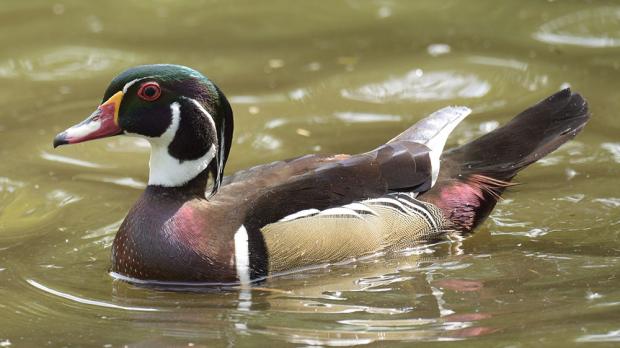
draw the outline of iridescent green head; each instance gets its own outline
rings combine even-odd
[[[146,138],[152,144],[149,184],[163,186],[182,186],[209,168],[215,180],[214,191],[219,187],[223,171],[231,146],[233,127],[233,117],[231,108],[225,96],[213,82],[197,71],[187,67],[176,65],[159,64],[133,67],[123,72],[114,78],[106,90],[102,103],[94,113],[84,121],[57,135],[54,141],[54,146],[77,143],[100,138],[123,134]]]

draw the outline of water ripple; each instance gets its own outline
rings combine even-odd
[[[614,161],[618,163],[620,163],[620,143],[615,143],[607,142],[601,144],[601,148],[608,151],[613,157]]]
[[[477,56],[473,56],[468,59],[470,61],[477,64],[509,68],[522,71],[526,71],[528,67],[528,64],[514,59],[506,59],[494,57]]]
[[[620,7],[603,7],[599,8],[579,11],[556,18],[547,22],[539,27],[538,31],[533,34],[534,38],[540,41],[553,44],[559,44],[572,45],[595,48],[616,47],[620,47],[620,30],[618,30],[618,23],[620,20]],[[616,29],[614,31],[609,31],[610,26]]]
[[[368,113],[346,112],[337,112],[333,115],[338,119],[345,122],[354,123],[362,123],[385,122],[399,122],[403,119],[399,115],[379,114]]]
[[[616,330],[614,331],[610,331],[604,334],[598,334],[584,335],[576,339],[576,342],[620,342],[620,330]]]
[[[45,152],[41,152],[41,158],[50,161],[66,164],[89,168],[102,168],[106,166],[92,162],[73,158],[54,154],[52,154]]]
[[[8,193],[4,198],[1,194],[0,209],[0,240],[16,240],[30,237],[32,235],[41,232],[37,229],[52,225],[51,221],[58,216],[61,210],[59,208],[79,201],[83,198],[68,191],[57,189],[51,190],[46,192],[37,185],[27,185],[17,189],[13,192]]]
[[[122,306],[114,304],[101,301],[88,299],[77,296],[59,291],[48,287],[32,279],[26,279],[27,283],[36,288],[45,292],[65,299],[70,301],[77,302],[83,304],[114,309],[118,309],[132,311],[140,311],[147,312],[160,311],[156,308],[142,307],[134,307]]]
[[[17,189],[23,187],[24,187],[25,183],[20,181],[18,181],[5,177],[0,177],[0,192],[5,192],[12,193]]]
[[[110,176],[95,174],[78,174],[73,178],[88,181],[99,182],[117,185],[123,187],[130,188],[138,190],[142,190],[148,185],[143,181],[138,180],[131,177],[122,177]]]
[[[367,84],[353,90],[343,89],[340,94],[346,98],[355,100],[379,103],[407,100],[428,101],[449,100],[457,98],[478,98],[487,94],[491,88],[490,83],[471,73],[464,73],[453,71],[433,71],[425,73],[420,69],[415,69],[400,77],[391,78],[382,82]]]
[[[400,74],[386,77],[377,77],[370,81],[360,81],[357,87],[340,89],[340,96],[347,99],[378,104],[387,104],[399,102],[454,102],[459,99],[470,99],[464,102],[476,109],[477,113],[505,107],[507,95],[513,96],[518,89],[530,92],[550,87],[554,84],[560,85],[562,81],[553,81],[551,72],[558,68],[554,66],[545,66],[544,63],[525,61],[510,57],[474,54],[472,55],[450,54],[420,65]]]
[[[597,198],[592,200],[592,202],[595,202],[600,203],[608,207],[612,208],[616,208],[620,207],[620,198],[613,197],[610,197],[606,198]]]
[[[139,61],[138,57],[133,54],[118,50],[97,48],[93,47],[71,46],[65,46],[37,54],[33,54],[33,57],[14,58],[0,63],[0,78],[13,79],[17,79],[26,78],[37,81],[53,81],[63,79],[92,78],[94,74],[111,69],[117,66],[126,66]]]

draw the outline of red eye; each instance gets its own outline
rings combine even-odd
[[[159,98],[161,94],[161,89],[157,82],[147,82],[143,84],[142,84],[139,89],[137,93],[138,96],[142,99],[146,101],[153,101]]]

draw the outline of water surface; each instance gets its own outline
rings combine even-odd
[[[0,160],[0,346],[280,346],[409,345],[413,342],[464,341],[470,346],[582,345],[597,341],[612,345],[620,340],[620,185],[620,125],[618,121],[620,66],[620,6],[614,1],[442,1],[269,1],[152,1],[60,2],[6,0],[0,10]],[[377,146],[440,106],[460,104],[470,106],[475,111],[451,136],[450,145],[459,145],[497,127],[526,107],[567,85],[587,96],[594,116],[582,135],[521,174],[517,181],[524,183],[507,193],[488,221],[466,240],[417,248],[402,253],[271,279],[251,291],[213,290],[200,293],[175,293],[138,288],[114,279],[108,275],[110,248],[116,230],[147,180],[148,146],[138,140],[120,137],[53,150],[51,146],[53,135],[87,116],[98,104],[108,83],[119,72],[134,64],[173,63],[190,65],[211,77],[228,95],[235,111],[235,139],[227,173],[261,163],[309,153],[362,152]]]

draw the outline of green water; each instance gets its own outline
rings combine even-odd
[[[314,346],[371,345],[410,346],[412,342],[465,341],[468,347],[584,346],[593,341],[612,346],[620,341],[620,186],[620,89],[620,5],[612,1],[295,1],[99,1],[4,1],[0,9],[0,312],[0,347],[85,346]],[[119,137],[52,150],[53,135],[84,118],[97,106],[109,81],[127,66],[149,63],[174,63],[192,66],[212,78],[228,95],[235,111],[236,135],[227,173],[259,163],[315,152],[363,152],[388,139],[433,110],[446,105],[464,104],[475,111],[452,135],[450,145],[460,144],[492,129],[526,107],[568,84],[588,98],[593,116],[582,135],[518,176],[523,184],[507,193],[488,221],[465,241],[422,247],[391,257],[383,257],[268,280],[250,292],[173,293],[139,288],[112,279],[107,272],[111,244],[118,225],[147,181],[148,146],[134,139]]]

